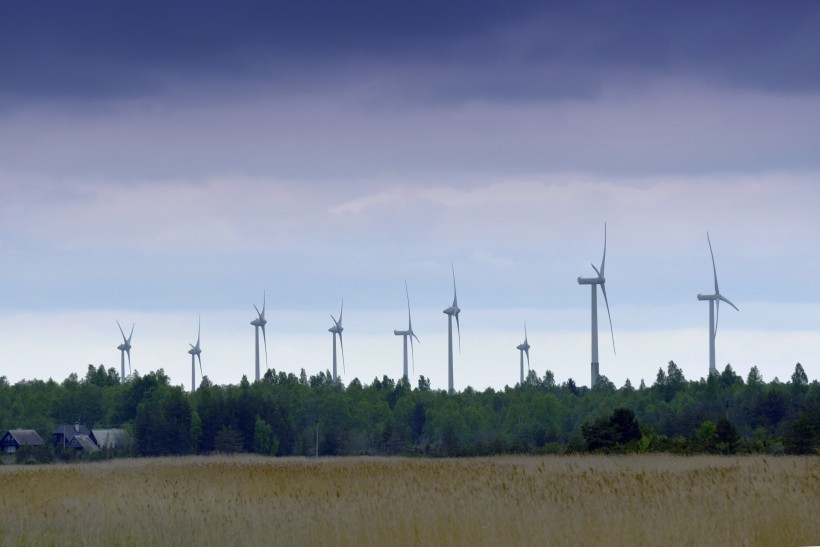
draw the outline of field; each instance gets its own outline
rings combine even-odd
[[[91,464],[0,467],[0,544],[193,544],[382,545],[412,544],[471,545],[615,544],[694,545],[803,545],[820,543],[820,457],[681,457],[657,456],[508,457],[446,460],[362,458],[324,459],[267,459],[249,456],[140,459]]]

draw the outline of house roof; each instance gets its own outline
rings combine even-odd
[[[57,426],[53,434],[54,435],[59,435],[63,436],[67,439],[71,439],[78,434],[87,435],[91,435],[91,430],[87,426],[80,424],[62,424]]]
[[[99,450],[99,448],[88,435],[80,434],[76,434],[68,444],[67,446],[72,448],[81,449],[87,451],[94,451]]]
[[[112,448],[123,445],[128,442],[129,438],[128,432],[122,429],[115,428],[113,429],[96,429],[92,430],[93,437],[100,448]]]
[[[5,444],[6,441],[13,439],[20,446],[36,446],[43,445],[44,441],[35,430],[27,429],[16,429],[14,430],[9,430],[3,435],[2,440]]]

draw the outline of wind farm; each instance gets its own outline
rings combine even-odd
[[[820,470],[820,285],[812,282],[820,270],[820,70],[820,5],[816,2],[660,5],[652,2],[245,2],[95,2],[93,9],[49,0],[5,3],[0,28],[0,545],[540,545],[816,545],[820,540]]]

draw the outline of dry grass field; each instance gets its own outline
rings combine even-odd
[[[326,459],[266,459],[249,456],[121,460],[94,464],[0,467],[0,544],[238,545],[243,544],[326,545],[551,545],[803,545],[820,543],[820,457],[681,457],[661,456],[511,457],[447,460],[360,458]]]

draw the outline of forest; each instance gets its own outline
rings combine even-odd
[[[541,377],[531,370],[523,385],[480,391],[469,388],[453,394],[431,388],[429,380],[421,375],[414,387],[407,379],[376,378],[370,384],[333,382],[329,373],[307,376],[268,370],[260,382],[250,383],[244,376],[238,385],[213,385],[205,376],[195,394],[173,385],[161,369],[141,376],[136,372],[122,384],[115,369],[90,365],[84,378],[72,373],[64,382],[28,380],[12,384],[0,376],[0,433],[8,429],[35,429],[48,443],[56,424],[81,422],[91,428],[123,427],[134,441],[126,448],[90,454],[56,453],[52,447],[37,453],[37,460],[248,452],[276,456],[399,455],[441,457],[516,454],[616,453],[639,452],[742,454],[817,454],[820,435],[820,383],[810,381],[799,362],[788,382],[765,381],[755,366],[744,380],[728,364],[723,372],[698,380],[687,380],[681,368],[671,362],[659,369],[654,384],[633,387],[628,380],[620,389],[603,376],[594,389],[577,386],[572,379],[557,385],[550,370]]]

